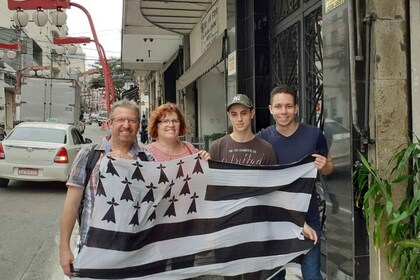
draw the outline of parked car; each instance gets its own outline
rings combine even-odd
[[[85,113],[83,117],[83,122],[86,124],[91,125],[92,123],[92,119],[89,114],[87,114]]]
[[[96,122],[99,115],[100,114],[96,112],[92,112],[90,118],[91,116],[92,121],[95,122]]]
[[[108,116],[107,111],[100,111],[100,112],[97,118],[97,122],[99,126],[101,126],[103,122],[109,121],[108,120]]]
[[[82,120],[80,120],[77,125],[77,129],[79,130],[81,134],[83,134],[85,130],[85,122]]]
[[[7,134],[4,128],[0,127],[0,141],[4,141],[3,140],[6,136]]]
[[[51,181],[66,182],[68,178],[72,164],[79,150],[86,146],[93,146],[92,141],[88,138],[84,138],[76,127],[71,125],[65,124],[42,122],[23,122],[16,126],[6,137],[0,144],[0,187],[7,187],[9,180],[28,181]]]

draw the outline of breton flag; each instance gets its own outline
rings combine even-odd
[[[199,159],[198,153],[184,158],[165,162],[146,162],[108,157],[101,160],[100,175],[90,227],[84,244],[74,263],[74,269],[78,279],[146,279],[151,280],[174,279],[186,279],[204,275],[231,276],[252,273],[252,279],[268,279],[288,263],[311,249],[314,242],[304,239],[301,233],[317,173],[313,160],[310,156],[293,165],[259,166],[239,165]]]

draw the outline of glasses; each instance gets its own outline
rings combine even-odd
[[[118,124],[124,124],[127,120],[130,125],[134,125],[139,123],[139,120],[137,119],[120,118],[119,118],[116,118],[112,119],[112,121]]]
[[[180,123],[180,121],[176,119],[171,120],[167,119],[165,119],[158,122],[161,123],[166,126],[171,125],[179,125]]]

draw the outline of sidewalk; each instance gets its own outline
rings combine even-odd
[[[299,268],[291,267],[293,268],[287,268],[286,271],[286,280],[302,280],[303,278],[302,276]],[[223,277],[219,276],[202,276],[198,278],[201,280],[219,280]]]
[[[300,269],[296,268],[287,268],[286,271],[286,280],[299,280],[303,279]]]

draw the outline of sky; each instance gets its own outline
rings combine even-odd
[[[71,2],[82,5],[87,10],[92,18],[93,24],[97,34],[99,42],[105,50],[106,56],[109,60],[110,57],[121,57],[121,41],[122,19],[122,0],[76,0]],[[69,37],[89,37],[93,39],[93,37],[87,16],[82,10],[77,7],[72,6],[70,9],[67,9],[67,25],[69,29]],[[87,65],[99,59],[95,45],[93,42],[82,47],[86,55]]]

